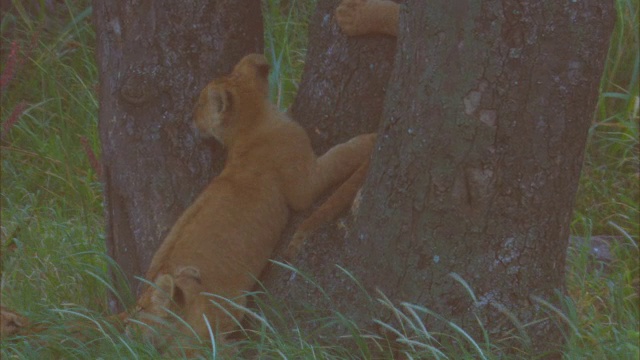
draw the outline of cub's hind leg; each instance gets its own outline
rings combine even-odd
[[[283,176],[285,180],[284,189],[288,205],[295,211],[307,210],[322,194],[331,188],[341,184],[347,180],[364,162],[368,161],[373,149],[376,139],[376,134],[372,133],[357,136],[346,142],[334,146],[323,155],[316,159],[314,154],[311,159],[300,160],[297,164],[287,165]]]
[[[336,18],[340,27],[344,33],[350,36],[354,36],[372,34],[382,34],[386,35],[397,36],[399,13],[399,5],[389,0],[343,0],[336,9]]]
[[[306,190],[310,189],[313,194],[313,200],[317,199],[321,194],[333,186],[338,185],[337,190],[308,218],[298,227],[292,241],[285,252],[285,257],[289,259],[295,256],[302,245],[307,236],[322,224],[332,220],[349,208],[363,183],[367,173],[371,155],[377,137],[375,133],[357,136],[346,142],[335,146],[317,159],[307,181]]]

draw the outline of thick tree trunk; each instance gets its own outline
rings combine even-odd
[[[132,277],[144,274],[155,251],[176,219],[193,200],[222,164],[222,150],[215,145],[212,150],[196,138],[191,126],[192,107],[201,88],[216,76],[228,73],[241,57],[252,52],[262,52],[263,32],[259,0],[243,1],[228,0],[208,1],[128,1],[94,1],[94,14],[98,37],[97,52],[100,75],[100,106],[99,121],[104,167],[108,252],[121,267],[128,281],[136,287]]]
[[[523,339],[519,346],[536,351],[555,351],[562,340],[554,321],[534,322],[548,317],[539,299],[555,303],[557,290],[563,288],[565,257],[571,216],[587,134],[595,105],[614,15],[613,1],[552,2],[409,0],[402,12],[395,67],[385,101],[384,122],[353,226],[343,242],[328,239],[326,231],[311,238],[296,265],[316,280],[313,286],[301,276],[289,276],[273,288],[293,309],[318,308],[341,311],[365,328],[375,318],[391,321],[391,312],[371,301],[334,263],[350,270],[369,294],[376,297],[378,288],[397,306],[404,301],[425,306],[462,327],[479,340],[484,339],[477,325],[479,319],[491,340],[498,344],[512,334]],[[430,331],[446,330],[445,323],[423,314]],[[463,285],[461,279],[474,291],[474,299]]]

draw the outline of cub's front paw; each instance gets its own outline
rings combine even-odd
[[[340,27],[345,34],[352,36],[371,34],[379,34],[397,36],[399,13],[399,4],[389,0],[343,0],[336,9],[336,18]]]
[[[336,18],[339,26],[344,33],[349,36],[355,36],[370,33],[366,21],[365,10],[368,0],[343,0],[336,9]]]

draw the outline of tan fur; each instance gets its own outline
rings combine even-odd
[[[398,4],[388,0],[343,0],[336,10],[336,18],[340,27],[344,33],[350,36],[354,36],[370,34],[382,34],[396,36],[398,31],[399,8]]]
[[[301,127],[275,108],[268,100],[268,64],[262,55],[253,54],[241,59],[230,75],[213,81],[201,92],[194,115],[195,124],[202,134],[215,137],[228,149],[227,161],[223,170],[178,220],[154,256],[146,276],[156,284],[147,288],[137,302],[138,311],[129,327],[129,331],[139,331],[158,344],[166,342],[167,338],[158,339],[153,330],[161,324],[188,334],[192,331],[179,323],[167,310],[181,316],[199,337],[207,339],[209,334],[203,314],[219,338],[236,327],[236,323],[226,312],[240,321],[243,313],[220,298],[203,294],[207,293],[231,299],[241,306],[246,303],[244,296],[254,286],[255,280],[265,266],[289,218],[290,210],[298,211],[308,208],[323,191],[346,180],[369,158],[375,139],[375,134],[362,135],[334,147],[318,159],[312,149],[307,135]],[[218,302],[219,306],[212,305],[212,301]]]
[[[0,338],[5,339],[5,338],[21,334],[29,325],[28,321],[25,317],[14,312],[3,306],[0,306]]]

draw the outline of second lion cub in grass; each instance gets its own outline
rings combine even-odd
[[[136,327],[154,343],[159,344],[169,339],[155,337],[153,328],[162,324],[187,334],[193,329],[198,336],[208,338],[207,320],[215,333],[222,335],[236,327],[230,315],[240,320],[243,313],[218,297],[230,299],[241,305],[245,304],[244,294],[251,290],[278,242],[292,210],[296,211],[308,208],[325,190],[346,180],[369,159],[375,140],[375,134],[362,135],[334,147],[321,157],[315,155],[304,129],[268,101],[268,80],[269,66],[263,55],[253,54],[242,58],[230,75],[214,80],[201,92],[194,114],[195,125],[203,135],[216,137],[228,150],[227,159],[223,170],[180,217],[154,256],[146,276],[156,286],[148,286],[137,302],[137,311],[128,327]],[[179,314],[183,322],[170,313]],[[217,301],[220,306],[213,305],[211,300]]]

